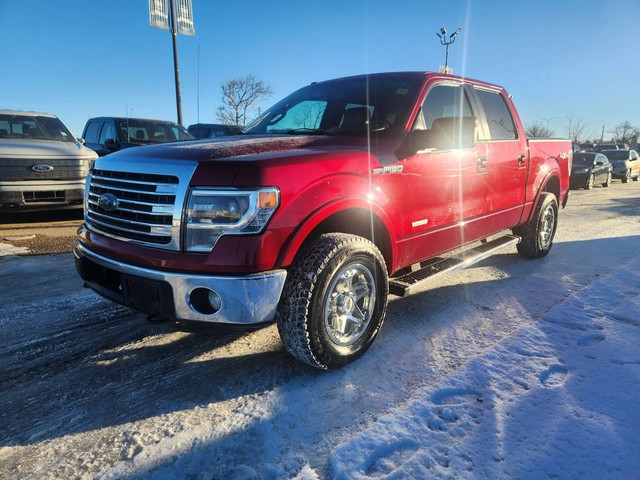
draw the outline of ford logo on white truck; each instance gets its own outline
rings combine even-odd
[[[36,164],[31,167],[31,169],[35,172],[40,173],[44,173],[49,172],[54,170],[54,167],[50,165],[46,164]]]

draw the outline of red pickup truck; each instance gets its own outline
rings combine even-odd
[[[324,370],[345,365],[362,355],[372,343],[385,317],[388,294],[405,296],[439,274],[468,265],[514,244],[525,257],[542,257],[551,250],[560,207],[568,200],[572,150],[569,140],[528,141],[510,97],[501,87],[465,78],[429,72],[406,72],[357,76],[310,84],[282,100],[249,125],[240,136],[129,149],[97,159],[91,167],[85,190],[85,217],[74,252],[77,270],[86,285],[107,298],[149,314],[149,319],[248,326],[276,321],[285,348],[297,359]]]

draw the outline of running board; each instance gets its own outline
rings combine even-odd
[[[503,249],[516,245],[520,242],[520,237],[512,235],[505,235],[475,247],[463,251],[455,257],[437,257],[423,262],[419,264],[419,269],[395,278],[391,278],[389,282],[389,293],[394,295],[403,297],[412,293],[429,281],[443,274],[459,269],[467,267],[483,260]]]

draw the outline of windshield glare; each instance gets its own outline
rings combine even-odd
[[[50,140],[68,142],[76,142],[75,138],[61,121],[55,117],[24,115],[18,115],[2,114],[0,117],[0,138],[7,138],[45,140]]]
[[[254,134],[306,134],[311,133],[341,135],[364,135],[368,133],[383,136],[389,136],[395,131],[402,128],[406,122],[421,82],[421,78],[388,78],[363,77],[337,80],[310,85],[297,91],[272,107],[245,129],[243,133]]]

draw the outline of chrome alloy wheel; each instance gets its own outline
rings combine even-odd
[[[539,232],[539,241],[541,249],[548,249],[552,241],[554,233],[555,225],[555,211],[553,207],[549,205],[542,215]]]
[[[350,264],[342,268],[335,276],[327,292],[324,309],[324,323],[326,331],[331,341],[338,346],[344,346],[351,345],[359,340],[366,330],[372,317],[376,302],[376,293],[374,276],[368,268],[361,264]]]

